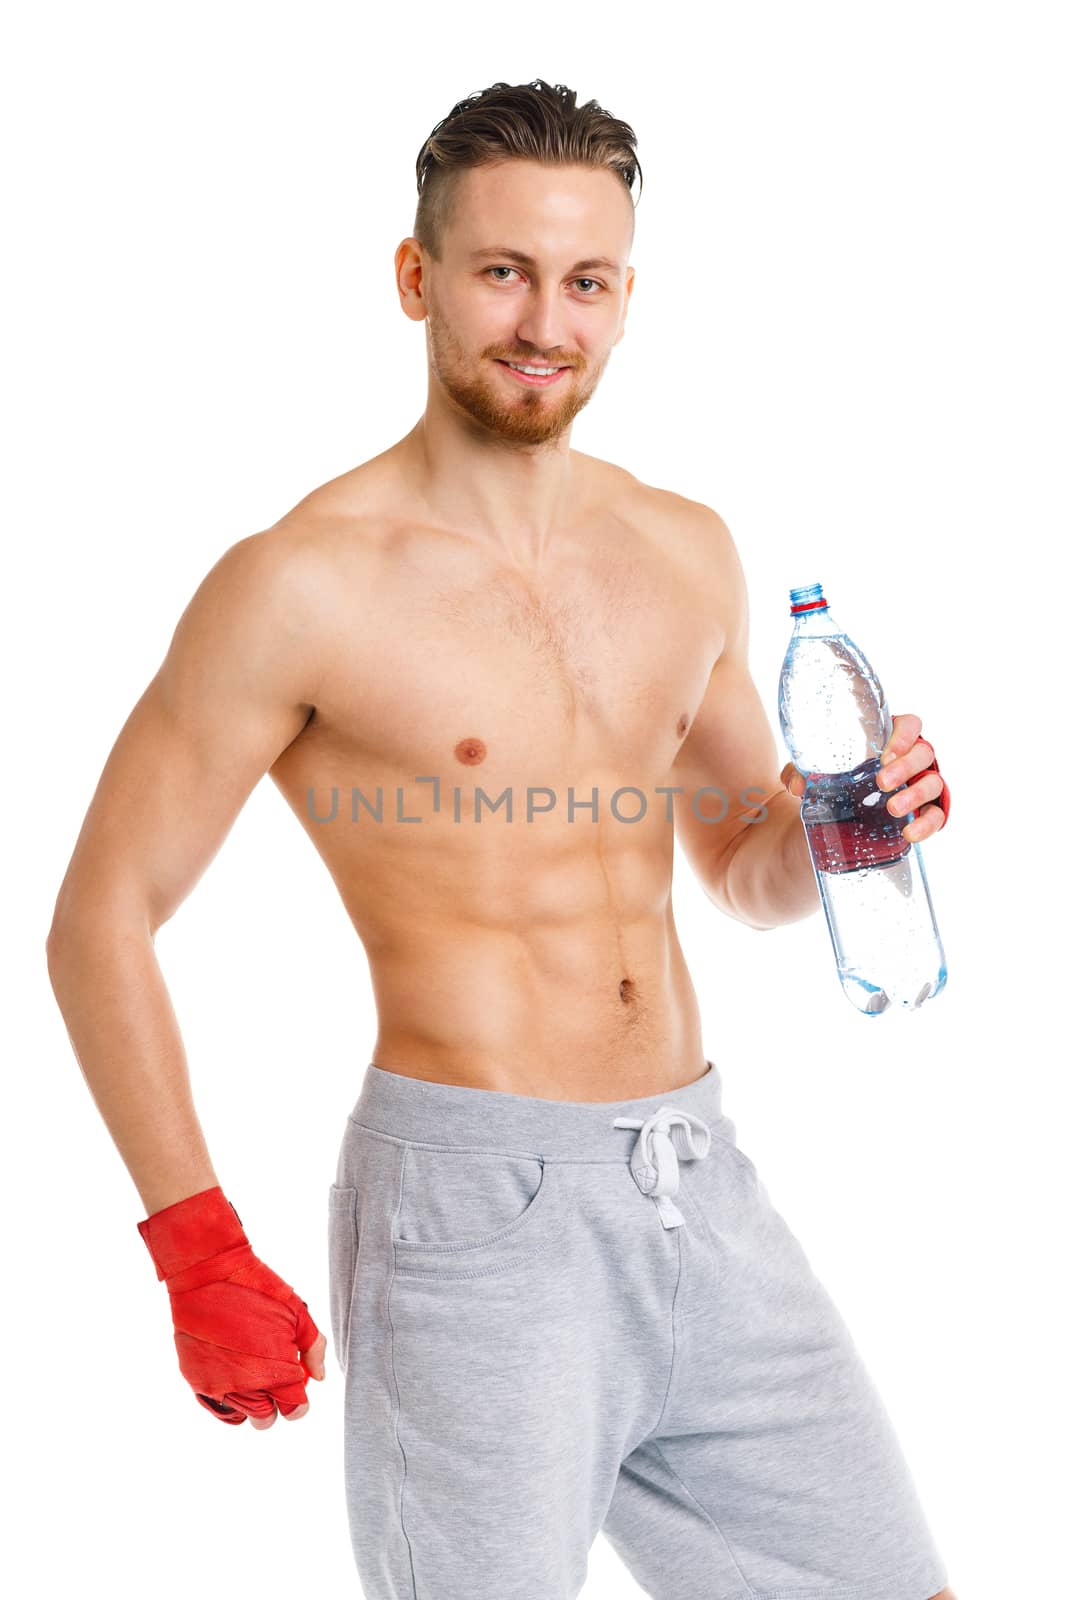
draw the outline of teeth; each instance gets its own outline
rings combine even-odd
[[[561,369],[558,367],[545,368],[528,366],[521,366],[509,362],[507,363],[512,369],[532,375],[546,375],[554,373]]]

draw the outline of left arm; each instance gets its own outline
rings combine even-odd
[[[727,526],[711,508],[701,507],[695,537],[705,542],[723,604],[725,643],[710,676],[700,708],[675,759],[670,781],[685,790],[675,801],[675,828],[684,852],[709,898],[729,915],[760,931],[801,920],[820,908],[821,902],[800,814],[801,799],[788,792],[779,775],[777,753],[771,728],[748,667],[749,623],[747,589],[739,556]]]

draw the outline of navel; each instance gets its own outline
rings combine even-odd
[[[687,730],[689,725],[689,718],[687,713],[683,712],[679,717],[676,728],[677,735],[679,738],[683,737]]]
[[[619,988],[619,994],[621,999],[626,1003],[630,1003],[634,998],[634,981],[628,978],[624,978],[620,981]]]
[[[487,748],[483,741],[473,736],[469,736],[459,741],[454,748],[454,755],[459,762],[471,766],[479,764],[484,760],[487,753]]]

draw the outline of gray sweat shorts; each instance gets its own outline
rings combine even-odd
[[[556,1101],[424,1081],[369,1066],[344,1135],[329,1205],[330,1311],[334,1351],[344,1375],[344,1471],[352,1550],[366,1600],[570,1600],[582,1590],[591,1545],[600,1531],[652,1600],[929,1600],[949,1582],[892,1424],[842,1319],[721,1110],[721,1068],[709,1062],[699,1079],[661,1096],[600,1103]]]

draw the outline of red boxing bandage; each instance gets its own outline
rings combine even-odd
[[[137,1224],[160,1280],[167,1283],[180,1369],[200,1403],[221,1421],[238,1425],[248,1417],[267,1418],[277,1409],[285,1417],[307,1402],[306,1379],[311,1374],[301,1358],[320,1336],[304,1301],[252,1252],[237,1213],[218,1185],[160,1210]]]

